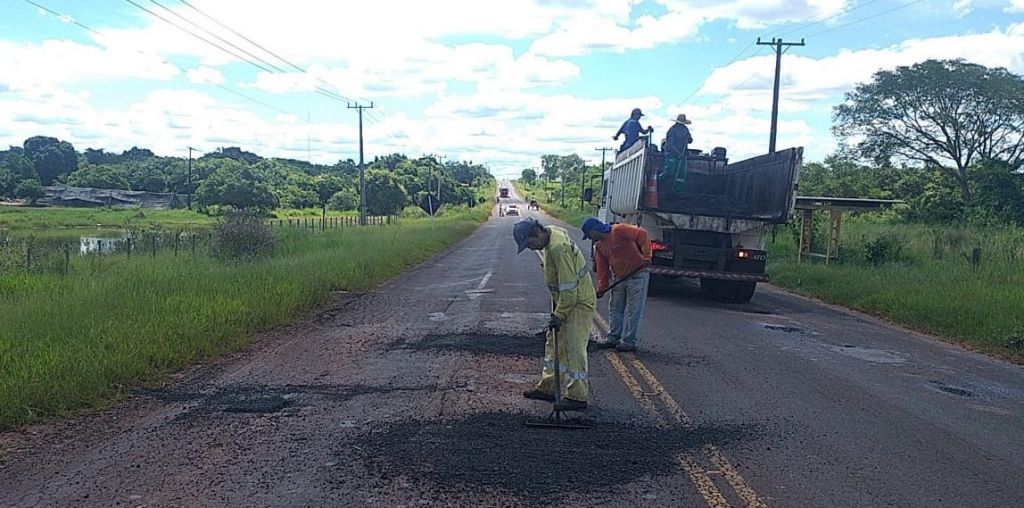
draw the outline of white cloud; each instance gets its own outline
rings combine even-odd
[[[190,82],[197,84],[222,84],[225,82],[225,78],[222,72],[210,67],[202,66],[187,71],[187,76]]]
[[[957,13],[958,17],[964,17],[972,11],[972,0],[955,0],[952,6],[953,10]]]
[[[1006,12],[1024,12],[1024,0],[1009,0],[1009,5],[1005,9]]]
[[[179,70],[157,58],[144,55],[131,49],[107,49],[66,40],[46,40],[39,44],[19,43],[0,40],[0,82],[6,83],[11,90],[22,90],[45,85],[91,82],[136,78],[165,81],[179,74]]]
[[[1004,30],[996,29],[987,33],[916,39],[912,39],[883,49],[844,50],[835,55],[816,59],[790,53],[785,57],[782,67],[782,81],[786,96],[814,100],[851,89],[857,83],[867,81],[877,71],[903,65],[909,65],[930,59],[950,59],[961,58],[987,66],[1004,67],[1019,73],[1024,72],[1024,24],[1016,24]],[[748,89],[763,89],[772,87],[774,56],[763,56],[746,59],[714,71],[702,86],[701,95],[729,94],[740,85]]]

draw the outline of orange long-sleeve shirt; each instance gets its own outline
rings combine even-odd
[[[641,267],[650,263],[652,256],[652,248],[648,233],[643,229],[637,226],[626,224],[614,224],[609,236],[599,242],[595,242],[595,258],[598,282],[597,292],[605,291],[609,286],[609,271],[613,277],[624,277]]]

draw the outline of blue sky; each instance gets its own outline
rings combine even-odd
[[[140,5],[248,59],[260,58],[265,71],[196,39],[123,0],[32,0],[65,16],[61,19],[22,0],[7,0],[0,23],[0,143],[16,145],[32,134],[53,135],[73,142],[79,150],[89,147],[122,150],[138,144],[170,156],[234,144],[261,154],[328,162],[357,157],[356,116],[343,99],[327,97],[315,89],[376,105],[365,119],[367,157],[392,152],[446,154],[449,158],[486,162],[497,175],[511,175],[538,164],[542,153],[577,153],[594,163],[600,159],[595,147],[617,146],[610,138],[632,107],[643,107],[659,141],[677,113],[688,114],[697,148],[728,147],[734,159],[766,151],[774,60],[769,49],[749,44],[758,37],[806,38],[807,46],[794,48],[784,56],[779,146],[805,146],[808,160],[822,159],[837,147],[830,130],[831,108],[853,87],[879,70],[933,58],[961,58],[1024,73],[1024,0],[535,0],[410,2],[406,0],[256,2],[240,0],[134,0]],[[274,53],[269,55],[211,20],[219,21]]]

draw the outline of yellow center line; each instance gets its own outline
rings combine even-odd
[[[680,463],[694,484],[698,492],[705,500],[710,508],[730,508],[729,504],[713,482],[707,475],[705,471],[689,452],[683,452],[679,458]],[[608,351],[605,355],[631,393],[648,415],[654,420],[657,427],[666,429],[668,426],[663,416],[658,412],[653,403],[645,394],[634,376],[630,374],[626,366],[614,352]]]
[[[667,428],[667,424],[664,418],[656,409],[653,403],[644,393],[636,379],[629,373],[627,368],[620,358],[611,351],[607,351],[606,356],[609,361],[629,390],[632,395],[640,404],[644,410],[655,422],[659,428]]]
[[[747,483],[742,476],[714,444],[706,444],[703,448],[704,452],[717,466],[740,498],[747,504],[748,508],[767,508],[766,504]],[[682,408],[649,369],[635,355],[631,355],[631,363],[645,381],[658,393],[660,398],[676,421],[685,427],[693,428],[692,421]]]

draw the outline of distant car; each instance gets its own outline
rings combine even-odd
[[[510,216],[513,215],[518,216],[520,215],[518,206],[515,204],[512,204],[508,205],[505,212],[506,216]]]

